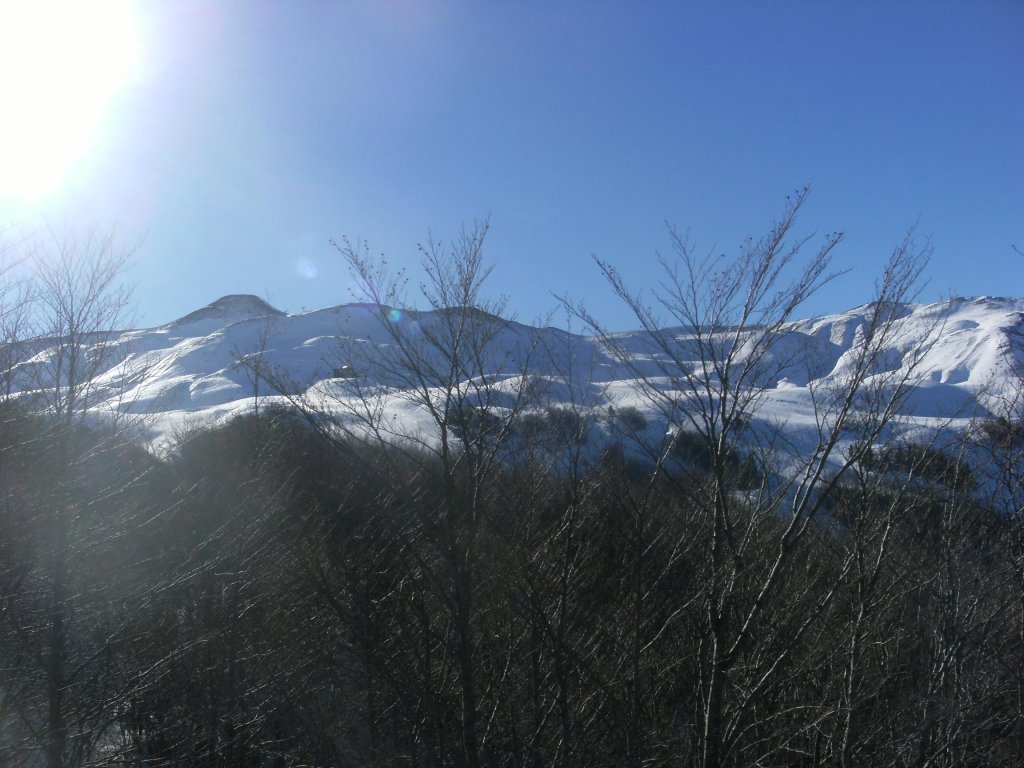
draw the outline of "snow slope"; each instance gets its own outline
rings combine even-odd
[[[401,396],[409,378],[391,364],[396,337],[422,355],[423,367],[445,367],[435,344],[463,310],[405,311],[352,304],[288,316],[253,296],[227,296],[172,323],[154,328],[126,331],[106,347],[108,363],[98,379],[102,395],[92,402],[94,412],[129,414],[141,419],[150,438],[159,444],[185,421],[215,422],[252,409],[255,404],[308,394],[330,407],[371,386],[395,395],[386,407],[401,430],[427,435],[431,423],[424,410]],[[903,415],[906,425],[924,429],[964,427],[973,415],[986,413],[1014,384],[1024,358],[1024,299],[981,297],[902,307],[875,373],[900,372],[920,357]],[[571,402],[595,409],[632,406],[646,413],[654,431],[667,428],[663,419],[639,393],[633,377],[639,372],[674,386],[664,359],[643,331],[615,334],[612,344],[628,352],[628,360],[618,359],[606,341],[553,328],[537,328],[508,321],[494,326],[477,366],[464,372],[465,378],[486,374],[492,392],[514,391],[525,371],[548,405]],[[798,321],[787,326],[773,345],[760,384],[766,393],[755,417],[776,424],[786,424],[793,433],[814,428],[813,392],[844,380],[864,333],[868,306],[841,313]],[[16,381],[24,392],[40,377],[27,375],[51,359],[44,347],[18,368]],[[694,365],[696,344],[687,328],[677,328],[670,335],[684,365]]]

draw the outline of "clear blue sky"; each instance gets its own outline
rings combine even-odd
[[[142,323],[163,323],[228,293],[257,293],[290,312],[349,301],[347,272],[327,241],[345,235],[367,241],[396,265],[415,266],[417,241],[454,235],[463,223],[490,216],[491,291],[505,294],[519,319],[530,321],[556,306],[552,292],[581,298],[614,328],[635,326],[604,286],[590,256],[608,259],[639,287],[655,282],[654,253],[667,250],[666,221],[688,230],[700,246],[728,251],[768,226],[789,193],[808,183],[813,191],[799,224],[800,232],[846,232],[837,260],[855,271],[808,306],[808,313],[845,308],[866,300],[889,252],[914,222],[935,248],[926,300],[949,293],[1024,295],[1024,260],[1011,246],[1024,247],[1024,7],[1022,2],[512,2],[238,2],[183,0],[128,3],[131,21],[119,35],[135,37],[130,71],[105,98],[93,132],[44,190],[23,194],[9,184],[0,194],[0,220],[7,224],[49,220],[117,228],[125,243],[142,239],[132,273]],[[32,112],[13,105],[3,120],[32,121]],[[47,120],[75,124],[75,105]],[[65,63],[69,80],[79,63]]]

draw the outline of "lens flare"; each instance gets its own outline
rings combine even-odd
[[[295,264],[295,272],[301,277],[308,280],[316,278],[319,273],[316,264],[310,259],[306,257],[300,257]]]

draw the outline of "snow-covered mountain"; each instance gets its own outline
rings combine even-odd
[[[90,408],[98,414],[121,413],[140,417],[150,438],[158,443],[186,421],[215,422],[252,409],[257,404],[305,395],[335,404],[371,388],[396,394],[385,407],[403,431],[426,433],[431,428],[426,410],[401,394],[403,375],[388,364],[397,336],[413,345],[427,367],[440,362],[431,342],[451,323],[451,313],[472,310],[404,311],[352,304],[297,314],[283,314],[255,296],[226,296],[165,326],[125,331],[103,344],[103,365]],[[905,423],[916,428],[964,427],[973,416],[985,413],[1015,386],[1024,356],[1024,299],[984,297],[902,307],[876,368],[879,375],[904,369],[922,353],[903,412]],[[666,428],[635,385],[636,373],[663,378],[663,362],[645,332],[616,333],[610,340],[511,322],[489,327],[494,334],[478,345],[485,353],[469,376],[485,373],[492,393],[521,383],[524,370],[544,394],[544,405],[568,402],[594,409],[631,406],[647,413],[653,430]],[[758,381],[766,392],[755,417],[786,425],[794,433],[814,427],[813,393],[846,376],[866,327],[868,306],[790,323],[771,348],[770,380]],[[41,377],[27,375],[52,359],[52,351],[44,347],[19,365],[14,382],[25,392]],[[691,340],[686,328],[671,332],[684,357]],[[613,353],[611,346],[628,352],[628,361]]]

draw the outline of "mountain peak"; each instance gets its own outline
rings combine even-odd
[[[279,317],[285,314],[257,296],[250,294],[229,294],[219,298],[208,305],[170,323],[168,327],[176,327],[211,320],[222,321],[224,325],[237,322],[265,317]]]

